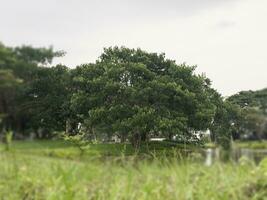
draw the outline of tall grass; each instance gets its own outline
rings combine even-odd
[[[122,162],[116,162],[116,160],[87,162],[71,160],[51,158],[44,156],[29,155],[10,152],[1,152],[0,157],[0,200],[35,199],[60,200],[106,199],[115,200],[142,199],[155,200],[159,199],[182,200],[201,200],[220,199],[224,200],[247,199],[266,199],[265,188],[267,177],[267,159],[258,168],[252,163],[243,160],[238,165],[229,163],[218,163],[210,167],[205,166],[199,163],[172,159],[148,161],[144,160],[138,162],[134,159],[122,160]]]

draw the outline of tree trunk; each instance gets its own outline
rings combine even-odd
[[[173,134],[171,133],[168,134],[168,139],[171,140],[172,140],[173,136]]]
[[[131,140],[131,142],[132,146],[136,149],[134,150],[138,150],[140,148],[141,142],[141,134],[137,132],[133,133]]]
[[[123,133],[119,134],[121,135],[121,143],[125,143],[126,139],[126,135]]]

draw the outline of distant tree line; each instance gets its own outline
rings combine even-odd
[[[239,113],[238,126],[234,134],[233,135],[234,139],[242,139],[240,138],[249,139],[267,139],[267,88],[262,90],[254,91],[243,91],[239,93],[228,98],[227,101],[231,102],[233,105],[237,105],[239,109]]]
[[[70,135],[74,135],[82,132],[90,138],[96,138],[103,133],[110,137],[117,135],[124,141],[128,140],[135,146],[139,146],[141,141],[146,141],[152,136],[158,136],[168,138],[175,136],[183,140],[189,140],[194,137],[196,132],[210,130],[214,141],[225,143],[234,135],[240,137],[240,130],[252,129],[253,120],[259,121],[258,117],[266,116],[266,93],[256,92],[241,93],[226,100],[215,90],[211,86],[211,82],[206,76],[195,74],[195,67],[184,64],[177,65],[173,60],[166,59],[164,54],[150,53],[137,49],[130,49],[123,47],[106,48],[95,63],[84,64],[71,69],[63,65],[50,66],[54,57],[64,56],[64,52],[55,51],[51,48],[34,48],[30,46],[11,48],[0,44],[0,132],[2,133],[7,130],[13,130],[16,136],[27,137],[33,133],[35,137],[50,138],[54,132],[64,132]],[[244,124],[244,115],[247,120]],[[247,97],[249,101],[244,101]]]

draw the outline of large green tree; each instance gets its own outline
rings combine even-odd
[[[39,128],[43,128],[47,133],[51,133],[53,131],[62,131],[65,129],[66,121],[68,117],[69,113],[69,98],[71,93],[70,82],[70,75],[69,70],[66,66],[59,65],[49,68],[43,67],[39,67],[35,74],[35,76],[31,83],[25,92],[25,96],[23,104],[21,105],[21,109],[27,113],[30,118],[31,122],[30,127],[36,130]]]
[[[15,131],[15,133],[23,133],[28,128],[32,127],[37,122],[35,114],[37,110],[52,110],[47,101],[46,104],[38,104],[38,108],[36,103],[31,99],[36,95],[32,92],[37,86],[40,80],[47,79],[47,84],[41,89],[44,89],[49,86],[50,88],[56,88],[59,84],[56,79],[60,76],[54,75],[54,71],[46,66],[51,63],[53,58],[65,54],[62,52],[57,52],[52,49],[52,47],[48,48],[34,48],[30,46],[25,46],[13,48],[7,47],[0,43],[0,88],[1,92],[0,97],[0,109],[2,121],[2,129],[11,129]],[[56,89],[60,92],[58,94],[52,93],[56,97],[65,90]],[[49,90],[44,90],[47,95],[51,95]],[[45,77],[50,76],[54,78],[54,80]],[[34,116],[30,111],[35,110]],[[38,112],[38,116],[44,114]],[[51,87],[50,84],[55,84],[55,86]],[[59,109],[52,109],[56,112]],[[55,113],[50,113],[52,117]],[[37,91],[41,93],[41,90]]]
[[[172,60],[166,59],[164,54],[148,53],[139,49],[132,49],[115,47],[106,49],[95,64],[82,65],[78,67],[74,71],[73,81],[74,89],[71,100],[71,105],[72,109],[84,124],[93,132],[100,128],[115,133],[120,134],[123,138],[128,137],[136,147],[139,146],[141,140],[147,140],[149,136],[155,134],[170,138],[176,134],[184,139],[189,139],[196,131],[208,129],[215,114],[216,106],[211,100],[215,92],[211,93],[210,82],[205,76],[196,75],[194,72],[195,68],[184,64],[178,65]]]

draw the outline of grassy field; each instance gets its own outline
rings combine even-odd
[[[68,142],[61,140],[52,141],[46,140],[40,140],[38,141],[14,141],[11,146],[11,151],[15,153],[36,155],[41,156],[46,156],[50,157],[85,160],[98,158],[117,157],[129,157],[134,156],[138,154],[139,158],[142,157],[152,157],[164,155],[171,156],[178,153],[183,155],[193,151],[197,149],[204,149],[204,147],[200,147],[195,145],[185,144],[179,144],[167,142],[151,142],[147,144],[142,144],[140,149],[137,151],[133,148],[131,144],[116,144],[112,143],[108,144],[90,144],[88,149],[87,149],[82,157],[80,155],[81,152],[79,150],[76,146]],[[4,150],[4,144],[0,145],[0,149]]]
[[[254,150],[259,149],[267,149],[267,140],[263,140],[259,141],[260,140],[252,141],[247,141],[237,140],[233,142],[233,145],[238,148],[243,148],[256,149]],[[203,146],[206,148],[215,148],[218,146],[213,143],[207,143]]]
[[[0,145],[0,200],[6,200],[29,199],[70,200],[75,199],[79,200],[88,199],[108,199],[115,200],[142,199],[155,200],[159,199],[192,200],[223,199],[221,200],[236,199],[248,200],[253,199],[267,199],[267,159],[263,160],[258,166],[242,158],[238,164],[218,162],[209,167],[202,164],[195,159],[178,159],[174,155],[171,159],[163,156],[159,159],[156,155],[153,160],[137,156],[132,155],[133,151],[130,146],[126,145],[114,144],[105,145],[101,144],[92,145],[87,151],[85,157],[80,157],[77,149],[70,144],[60,141],[40,141],[38,142],[14,142],[10,152],[4,151],[4,147]],[[164,152],[164,145],[159,145],[153,144],[148,147],[153,150]],[[99,158],[108,157],[111,159],[93,159],[97,157]],[[144,153],[146,148],[143,148]]]
[[[267,149],[267,141],[265,140],[261,140],[263,141],[240,141],[236,142],[237,147],[243,148],[256,149]]]

